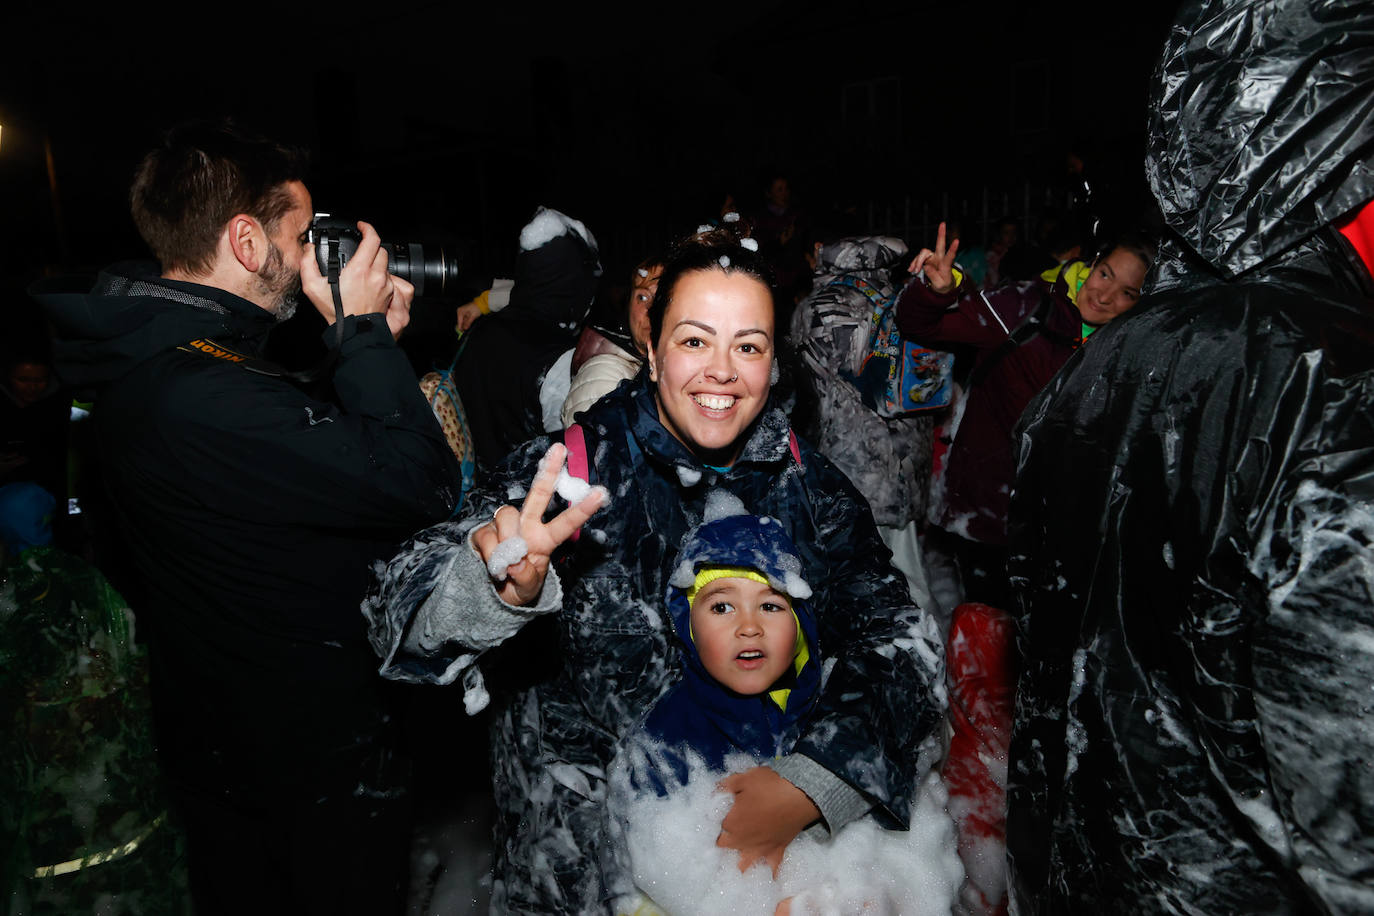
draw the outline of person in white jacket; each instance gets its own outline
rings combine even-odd
[[[637,265],[631,280],[631,287],[626,314],[626,323],[634,351],[626,350],[623,345],[592,327],[585,328],[573,360],[573,373],[569,389],[561,410],[562,424],[565,428],[573,423],[575,416],[617,387],[621,381],[635,377],[641,371],[648,346],[649,330],[648,309],[653,300],[663,267],[659,256],[651,256]]]

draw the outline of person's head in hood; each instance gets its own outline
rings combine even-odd
[[[643,734],[671,750],[669,767],[646,781],[661,793],[671,782],[687,782],[686,758],[695,756],[713,770],[723,770],[731,755],[744,754],[760,762],[790,751],[815,704],[820,687],[820,648],[816,623],[809,603],[811,588],[802,577],[800,554],[777,519],[749,514],[736,498],[720,490],[709,494],[704,521],[686,536],[664,596],[682,659],[683,679],[655,703],[643,722]]]
[[[690,608],[690,638],[707,673],[726,689],[744,696],[760,695],[773,687],[792,667],[805,643],[798,640],[799,629],[791,597],[776,587],[759,571],[748,567],[708,566],[698,571],[693,585],[687,592]]]
[[[814,689],[816,633],[808,602],[813,590],[802,577],[799,553],[776,518],[733,513],[710,519],[691,532],[685,541],[666,596],[674,627],[686,655],[688,670],[698,676],[704,674],[735,697],[760,697],[767,694],[781,710],[797,714],[789,690],[800,683],[806,685],[800,700],[804,707]]]
[[[508,306],[497,314],[503,320],[518,321],[525,330],[561,337],[575,337],[590,310],[602,271],[597,243],[593,235],[581,222],[553,209],[540,207],[521,231],[514,280]]]
[[[1172,237],[1168,258],[1162,258],[1158,289],[1170,288],[1198,270],[1231,280],[1261,265],[1293,260],[1340,243],[1326,228],[1349,220],[1374,198],[1374,25],[1367,0],[1329,0],[1319,3],[1260,0],[1190,0],[1179,12],[1155,74],[1145,170]]]

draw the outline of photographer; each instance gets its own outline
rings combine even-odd
[[[161,265],[115,264],[87,295],[37,292],[56,328],[55,361],[64,383],[93,394],[95,434],[119,535],[129,555],[137,591],[129,596],[151,648],[154,710],[161,761],[187,834],[197,913],[400,912],[409,836],[408,765],[395,753],[394,722],[358,612],[370,565],[416,529],[447,517],[457,493],[457,465],[395,338],[407,324],[412,286],[387,272],[387,255],[372,227],[359,223],[362,240],[338,276],[338,303],[307,239],[314,213],[299,154],[224,123],[175,127],[139,167],[130,196],[135,223]],[[300,390],[285,371],[259,359],[269,331],[290,313],[299,290],[330,324],[335,402],[317,400]]]

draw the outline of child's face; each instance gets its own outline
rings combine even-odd
[[[690,613],[693,640],[707,672],[719,683],[738,694],[755,695],[765,693],[794,662],[797,624],[788,599],[765,584],[744,578],[720,578],[709,583],[695,596]]]

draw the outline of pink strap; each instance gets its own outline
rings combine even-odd
[[[564,443],[567,450],[567,467],[570,475],[586,482],[590,483],[589,469],[584,430],[579,424],[574,423],[566,428],[564,434]],[[794,431],[789,428],[789,449],[794,460],[798,466],[802,466],[799,444]],[[578,540],[580,533],[580,528],[570,536],[573,541]]]
[[[569,474],[585,482],[590,483],[588,461],[584,431],[580,424],[574,423],[567,427],[564,434],[564,441],[567,451],[567,466]],[[571,538],[575,543],[580,535],[580,528],[573,532]]]

